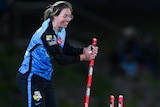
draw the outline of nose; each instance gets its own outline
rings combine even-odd
[[[73,15],[69,15],[67,18],[70,20],[74,19],[73,18]]]
[[[68,22],[70,22],[72,19],[73,18],[67,17],[66,20]]]
[[[66,17],[66,21],[69,22],[72,20],[72,19],[68,17],[67,19]]]

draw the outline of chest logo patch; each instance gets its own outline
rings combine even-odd
[[[46,40],[49,46],[57,45],[58,44],[57,41],[57,37],[54,35],[46,35]]]

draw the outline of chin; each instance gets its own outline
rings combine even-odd
[[[67,28],[67,26],[63,26],[63,28]]]

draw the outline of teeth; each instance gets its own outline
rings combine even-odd
[[[68,22],[64,22],[63,25],[66,26],[68,25]]]

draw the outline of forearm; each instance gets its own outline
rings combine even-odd
[[[64,65],[65,64],[70,64],[80,62],[80,56],[79,55],[75,55],[73,56],[64,54],[60,47],[57,45],[58,46],[49,47],[49,52],[54,59],[60,64]]]
[[[69,55],[65,54],[60,46],[56,40],[57,40],[57,39],[53,37],[53,39],[47,41],[46,39],[46,35],[45,35],[41,37],[45,47],[46,47],[47,50],[50,56],[54,58],[53,59],[59,63],[60,64],[68,64],[75,63],[80,61],[80,57],[78,53],[78,55],[74,55],[73,57],[73,55]]]
[[[70,45],[68,41],[66,40],[65,44],[63,48],[63,52],[68,55],[78,55],[83,54],[83,48],[80,47],[80,48],[75,47]]]

